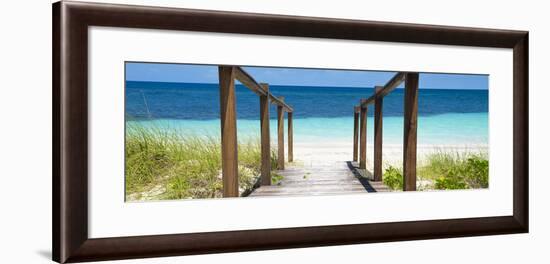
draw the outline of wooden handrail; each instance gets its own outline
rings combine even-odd
[[[264,96],[268,94],[268,92],[263,89],[260,84],[259,84],[245,71],[240,67],[235,67],[236,71],[235,72],[235,78],[245,86],[248,88],[253,92],[260,96]]]
[[[403,72],[399,72],[393,76],[380,90],[376,91],[375,92],[372,96],[368,98],[361,103],[361,107],[365,107],[369,104],[374,103],[377,97],[378,98],[383,97],[390,93],[391,92],[405,80],[407,73]]]
[[[277,97],[270,93],[269,95],[270,99],[271,102],[279,106],[282,106],[285,111],[290,113],[293,112],[293,108],[289,106],[284,102],[282,101]]]
[[[374,94],[378,97],[382,97],[388,94],[400,85],[405,80],[407,73],[403,72],[399,72],[391,79],[378,91]]]
[[[288,105],[275,96],[263,89],[262,85],[257,82],[254,78],[243,69],[241,67],[235,66],[236,71],[235,72],[235,78],[240,82],[246,87],[259,96],[264,96],[268,95],[271,103],[275,104],[282,107],[287,112],[293,112],[293,108]]]

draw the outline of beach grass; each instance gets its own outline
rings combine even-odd
[[[127,124],[125,152],[126,164],[125,184],[127,201],[144,200],[154,200],[200,198],[222,198],[223,187],[221,173],[221,147],[219,138],[206,136],[189,135],[175,129],[170,129],[155,127],[146,127],[135,124]],[[251,191],[258,180],[260,173],[260,161],[261,155],[259,139],[254,138],[238,143],[239,167],[239,190],[242,195]],[[277,155],[276,151],[271,150],[271,168],[276,169]],[[280,178],[275,174],[273,178],[275,182]]]
[[[489,180],[489,167],[488,154],[486,151],[472,152],[460,152],[439,150],[432,153],[428,154],[423,160],[417,170],[417,174],[418,190],[442,190],[473,189],[488,188]],[[402,190],[403,186],[402,168],[390,165],[385,170],[383,176],[384,183],[393,190]]]

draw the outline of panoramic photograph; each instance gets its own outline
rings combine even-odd
[[[374,195],[381,192],[466,190],[489,188],[489,138],[488,75],[383,71],[185,64],[142,62],[125,62],[125,198],[126,202],[143,201],[221,198],[228,197],[269,197],[356,194]]]

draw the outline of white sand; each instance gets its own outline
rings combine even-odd
[[[294,142],[294,160],[307,166],[326,165],[335,162],[350,161],[353,157],[353,143],[349,142],[330,142],[308,143],[300,143]],[[417,163],[421,165],[426,156],[431,153],[443,152],[466,153],[488,152],[488,145],[419,145],[417,148]],[[391,165],[400,166],[402,161],[403,149],[402,145],[393,144],[384,144],[382,153],[384,166]],[[372,165],[374,150],[372,145],[367,145],[367,169],[372,169]]]

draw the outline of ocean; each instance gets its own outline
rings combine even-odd
[[[126,119],[128,123],[172,129],[187,133],[198,135],[219,136],[220,125],[219,116],[219,88],[217,84],[174,83],[144,82],[126,81]],[[353,135],[353,106],[358,104],[360,98],[366,98],[373,94],[374,88],[337,87],[279,86],[271,85],[270,90],[275,96],[284,96],[284,100],[294,109],[294,143],[337,142],[351,142]],[[440,145],[447,144],[459,145],[488,144],[488,90],[468,90],[424,89],[420,86],[419,97],[418,144]],[[237,85],[236,89],[238,126],[239,139],[255,138],[259,135],[259,97],[242,85]],[[383,109],[383,132],[385,144],[401,144],[403,133],[403,89],[397,89],[384,98]],[[368,108],[367,132],[368,140],[372,141],[373,131],[373,117],[374,107]],[[272,136],[276,134],[276,107],[272,104],[270,112]]]

